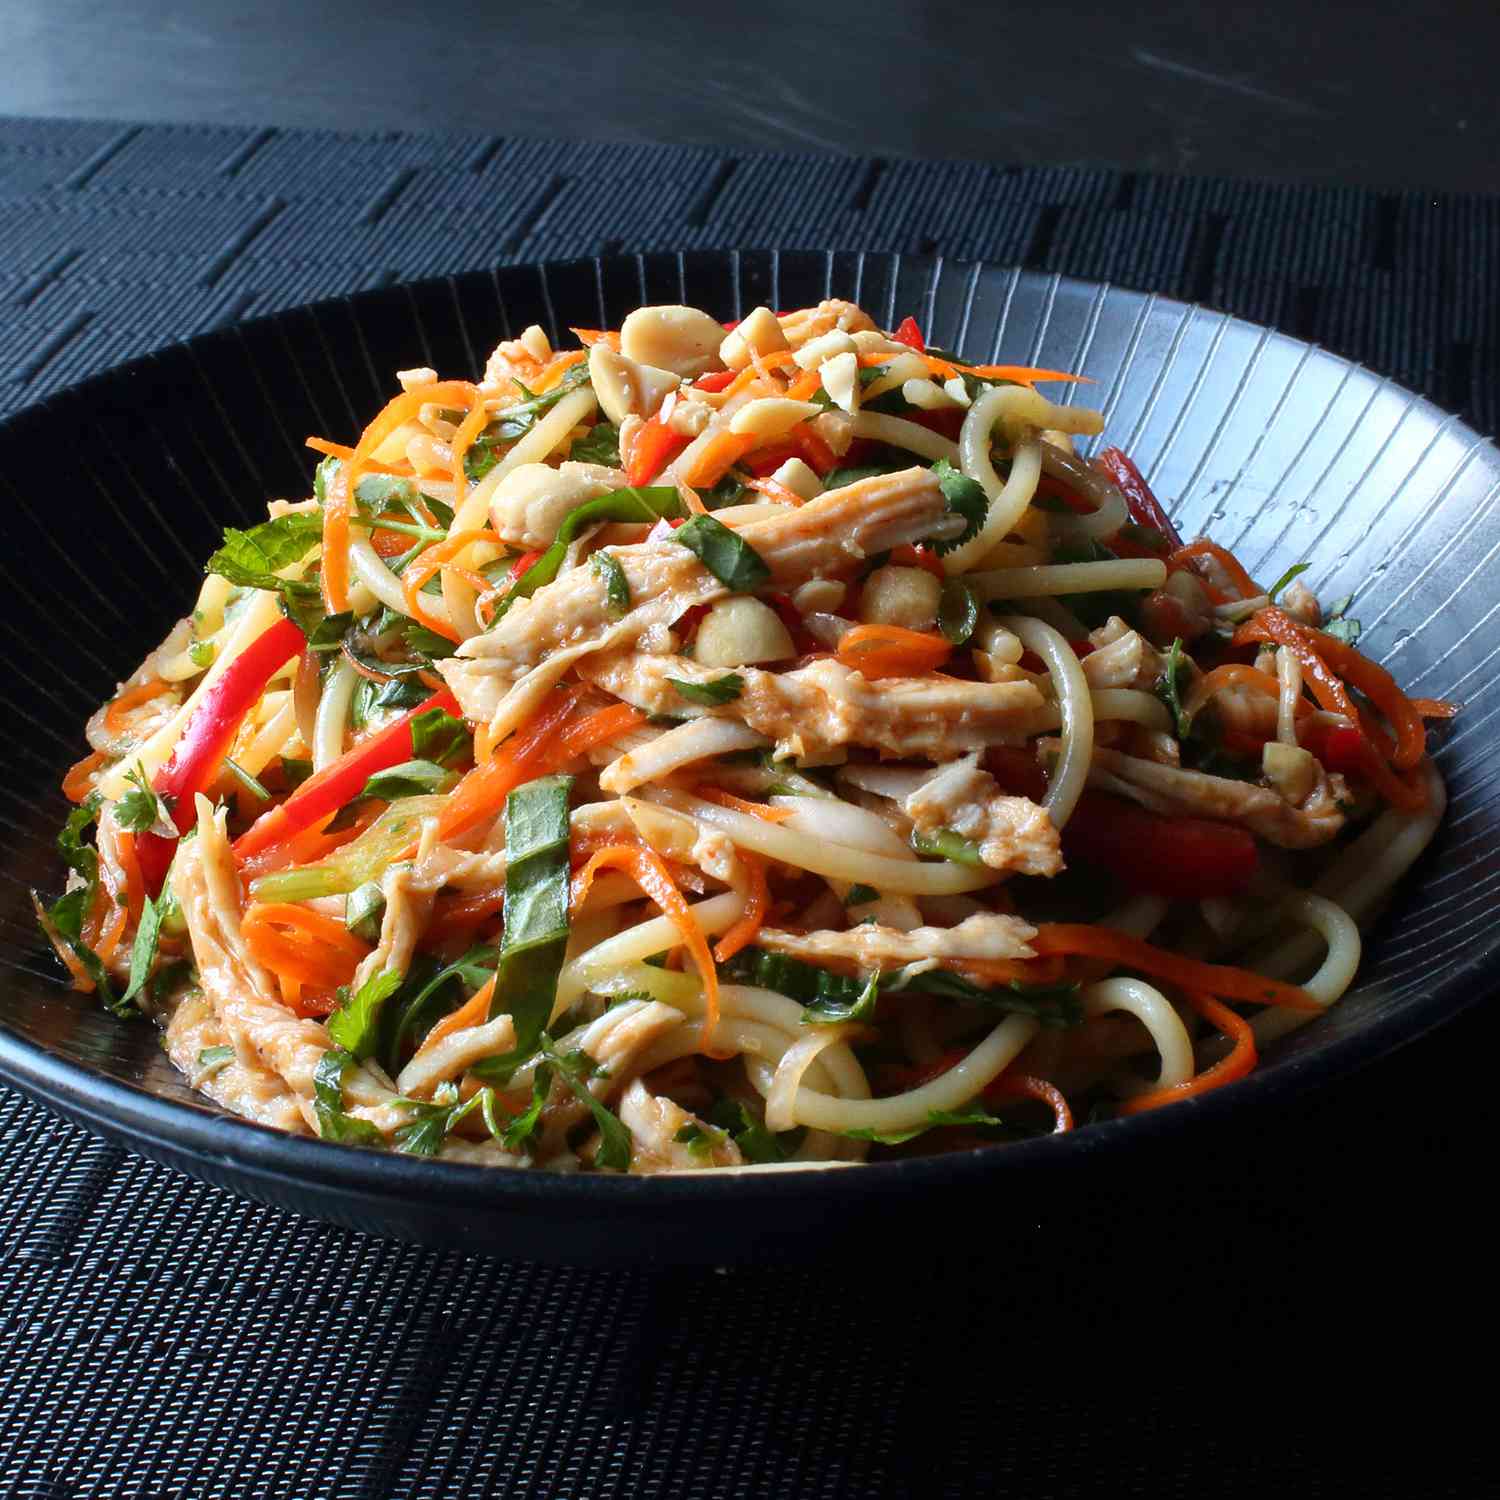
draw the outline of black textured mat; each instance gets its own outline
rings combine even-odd
[[[1485,1203],[1492,1022],[1481,1008],[1327,1096],[1299,1105],[1260,1139],[1219,1138],[1147,1200],[1097,1197],[1042,1232],[1016,1203],[978,1203],[964,1244],[936,1243],[921,1264],[886,1264],[876,1243],[856,1266],[747,1271],[602,1273],[517,1266],[381,1243],[235,1200],[104,1145],[7,1092],[0,1093],[0,1494],[33,1500],[182,1497],[716,1496],[1059,1495],[1473,1494],[1485,1489],[1456,1353],[1487,1354],[1488,1269],[1475,1205]],[[769,245],[886,249],[1024,264],[1195,297],[1330,345],[1461,411],[1485,432],[1497,427],[1500,200],[1186,182],[1109,172],[721,156],[703,150],[0,121],[0,413],[168,340],[301,301],[433,272],[599,251]]]

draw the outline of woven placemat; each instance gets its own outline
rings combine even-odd
[[[1249,1140],[1230,1137],[1153,1192],[1091,1196],[1069,1226],[1031,1234],[1024,1203],[975,1203],[972,1234],[916,1264],[887,1265],[875,1244],[859,1264],[751,1271],[606,1273],[520,1266],[381,1243],[237,1200],[108,1146],[0,1089],[0,1494],[43,1500],[149,1497],[749,1496],[1203,1494],[1474,1493],[1472,1427],[1447,1351],[1478,1332],[1484,1268],[1469,1205],[1486,1172],[1487,1066],[1497,1030],[1481,1009]],[[0,120],[0,413],[173,339],[306,300],[442,271],[606,251],[781,245],[944,253],[1118,281],[1214,304],[1329,345],[1460,411],[1485,432],[1497,427],[1500,200],[1172,180],[1099,171],[728,156],[701,150]]]

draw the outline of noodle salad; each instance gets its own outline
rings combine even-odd
[[[1086,460],[1075,441],[1102,432],[1100,413],[1038,393],[1079,379],[1060,371],[968,363],[928,344],[912,318],[888,333],[850,302],[719,322],[695,308],[650,305],[560,353],[537,326],[496,348],[477,384],[416,368],[351,447],[317,436],[314,492],[223,536],[191,610],[86,725],[91,752],[65,776],[67,890],[36,913],[74,983],[120,1015],[151,1017],[190,1086],[252,1121],[329,1140],[498,1166],[637,1172],[849,1162],[996,1144],[1189,1100],[1249,1074],[1261,1046],[1322,1014],[1353,982],[1367,925],[1435,832],[1446,794],[1427,752],[1427,724],[1455,708],[1410,697],[1359,649],[1348,600],[1324,609],[1294,569],[1266,588],[1211,540],[1182,541],[1131,459],[1114,447]]]

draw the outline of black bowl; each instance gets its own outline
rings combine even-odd
[[[831,1249],[877,1227],[884,1243],[936,1235],[986,1205],[1026,1203],[1028,1219],[1125,1172],[1161,1177],[1171,1153],[1225,1123],[1264,1120],[1295,1090],[1332,1081],[1410,1040],[1485,993],[1499,940],[1500,813],[1495,759],[1482,750],[1496,664],[1490,624],[1500,605],[1490,576],[1500,456],[1490,443],[1417,396],[1331,354],[1229,316],[1126,290],[986,266],[864,255],[700,253],[505,269],[360,294],[230,328],[160,352],[59,394],[0,425],[6,595],[4,705],[12,749],[0,801],[11,852],[0,891],[0,1074],[77,1122],[198,1177],[275,1204],[368,1231],[523,1258],[717,1260]],[[655,1179],[481,1170],[291,1138],[228,1116],[189,1091],[162,1055],[151,1027],[117,1021],[69,989],[32,920],[26,890],[61,883],[52,837],[67,809],[56,785],[83,748],[81,724],[182,612],[223,525],[256,519],[268,496],[305,496],[313,458],[301,441],[309,432],[350,440],[408,365],[474,374],[496,340],[537,321],[558,341],[571,323],[610,327],[641,302],[685,301],[729,318],[760,304],[796,307],[833,294],[858,300],[888,326],[913,313],[932,341],[972,357],[1075,369],[1098,383],[1069,393],[1104,408],[1108,440],[1133,453],[1185,533],[1209,532],[1266,579],[1303,560],[1322,599],[1354,593],[1365,646],[1414,691],[1471,705],[1439,757],[1453,800],[1436,845],[1402,888],[1352,991],[1332,1013],[1277,1047],[1250,1078],[1191,1103],[1037,1142],[852,1169]]]

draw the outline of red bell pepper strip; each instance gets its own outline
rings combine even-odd
[[[153,790],[168,801],[174,826],[184,834],[196,821],[195,795],[210,785],[248,712],[258,702],[274,673],[304,649],[305,639],[300,627],[285,617],[264,631],[227,665],[223,673],[206,690],[187,721],[169,760],[152,779]],[[176,841],[148,831],[137,834],[136,847],[144,888],[153,899],[159,894],[176,847]]]
[[[360,794],[371,775],[414,758],[415,751],[410,728],[414,718],[438,708],[458,717],[461,712],[451,692],[438,692],[344,754],[298,787],[285,802],[263,814],[233,845],[234,856],[240,863],[316,824]]]
[[[907,316],[893,333],[892,338],[896,341],[906,344],[919,353],[924,353],[926,348],[925,341],[921,330],[913,317]]]
[[[654,417],[640,429],[636,436],[626,468],[627,483],[633,487],[644,486],[663,469],[670,460],[688,444],[688,439]]]
[[[524,553],[514,561],[508,574],[508,581],[513,583],[517,581],[543,556],[541,550],[533,550]]]
[[[1088,791],[1080,800],[1063,833],[1065,858],[1095,865],[1129,886],[1182,901],[1242,895],[1257,870],[1258,856],[1254,837],[1242,828],[1222,822],[1196,818],[1161,817],[1120,798]]]
[[[1112,447],[1104,450],[1098,456],[1097,463],[1124,495],[1131,520],[1138,525],[1158,530],[1171,544],[1174,550],[1181,548],[1182,540],[1174,525],[1155,497],[1136,465],[1120,449]]]
[[[711,372],[701,377],[694,382],[694,388],[705,392],[714,393],[721,391],[737,377],[738,372],[731,369],[721,371]]]

